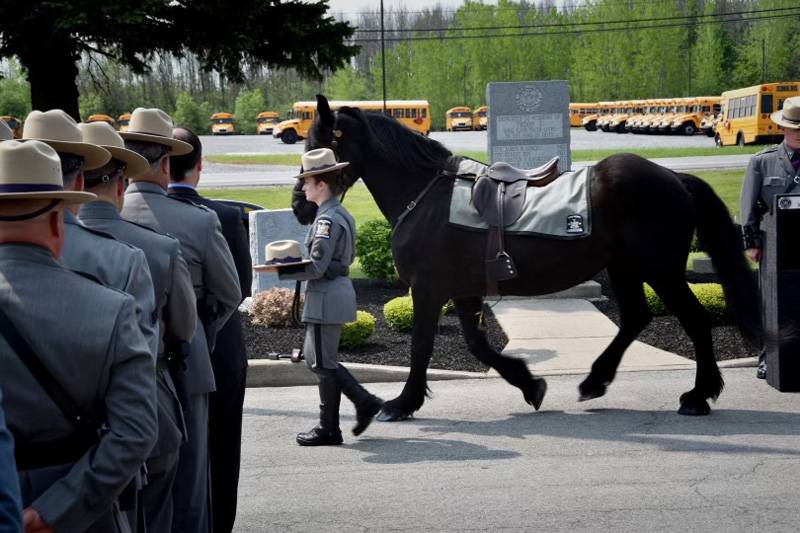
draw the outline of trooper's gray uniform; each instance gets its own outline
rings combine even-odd
[[[152,355],[136,321],[135,302],[131,296],[98,284],[59,265],[47,249],[32,244],[1,244],[0,249],[0,305],[33,350],[76,404],[103,417],[107,425],[97,443],[75,460],[59,464],[48,463],[64,447],[36,455],[37,464],[19,472],[24,507],[32,506],[55,531],[108,533],[129,530],[115,501],[139,470],[154,445],[157,433],[155,367]],[[4,339],[0,338],[0,379],[8,425],[16,441],[18,455],[73,434],[73,427]]]
[[[156,305],[153,288],[153,283],[144,253],[139,249],[108,235],[84,227],[70,211],[64,210],[65,230],[64,248],[58,261],[68,269],[95,277],[106,286],[128,293],[135,298],[138,323],[155,359],[158,343],[158,330]]]
[[[769,147],[752,156],[749,162],[743,183],[740,199],[740,214],[745,248],[757,248],[762,250],[762,263],[766,254],[766,240],[760,226],[764,213],[771,209],[775,195],[799,191],[800,176],[791,163],[792,151],[783,143]],[[759,272],[759,283],[761,290],[762,306],[762,318],[767,305],[764,288],[767,282],[767,269],[760,265]],[[763,364],[766,352],[762,346],[759,357]],[[763,372],[760,366],[758,372]]]
[[[178,463],[178,455],[185,433],[182,411],[168,367],[164,338],[167,342],[190,343],[194,334],[197,320],[195,296],[187,267],[180,250],[180,243],[175,239],[151,229],[122,219],[114,205],[106,201],[98,200],[82,205],[79,214],[80,219],[87,227],[105,232],[142,250],[145,254],[153,282],[159,328],[159,340],[157,369],[159,438],[147,463],[147,484],[141,494],[147,528],[151,531],[168,531],[171,527],[173,510],[171,494]]]
[[[122,217],[174,236],[180,241],[183,256],[187,264],[199,307],[210,301],[215,301],[216,316],[205,324],[199,319],[194,337],[189,349],[185,382],[190,405],[183,405],[189,442],[182,449],[174,491],[175,513],[173,531],[203,532],[208,530],[207,481],[208,461],[207,423],[208,395],[215,387],[206,335],[213,339],[217,332],[237,308],[241,297],[238,276],[231,254],[221,232],[219,220],[214,212],[206,208],[172,198],[157,184],[141,181],[131,183],[126,191]],[[206,332],[205,326],[213,330]]]
[[[331,197],[320,206],[313,224],[310,228],[305,241],[312,263],[308,264],[301,272],[279,273],[281,279],[308,280],[305,295],[302,319],[307,324],[303,353],[309,367],[313,369],[318,367],[332,369],[337,368],[337,355],[342,324],[356,320],[356,297],[351,280],[346,275],[330,279],[324,276],[331,261],[336,261],[347,267],[353,262],[355,251],[355,223],[353,218],[341,205],[337,198]]]

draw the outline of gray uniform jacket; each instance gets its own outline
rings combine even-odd
[[[771,210],[774,196],[779,194],[800,191],[793,179],[799,174],[794,169],[790,160],[791,154],[785,144],[785,142],[765,149],[751,157],[747,169],[742,188],[740,199],[740,214],[743,234],[746,248],[763,248],[763,234],[760,225],[763,213],[758,206],[759,200],[765,208]]]
[[[280,279],[307,280],[302,319],[306,323],[339,324],[355,321],[356,317],[356,297],[351,280],[344,275],[331,280],[323,277],[332,259],[336,260],[347,266],[352,264],[355,254],[355,221],[336,197],[331,197],[319,207],[316,218],[310,228],[305,241],[312,262],[305,267],[303,271],[294,273],[279,273]]]
[[[135,302],[131,296],[103,286],[68,270],[58,264],[48,250],[38,246],[25,244],[1,244],[0,249],[0,304],[21,334],[74,402],[85,410],[104,413],[108,431],[102,433],[98,443],[76,463],[19,472],[24,507],[32,506],[55,531],[71,532],[96,531],[115,531],[113,517],[116,498],[139,470],[154,445],[157,430],[156,413],[155,364],[135,318]],[[72,426],[4,339],[0,338],[0,386],[3,390],[7,422],[18,446],[67,437],[74,431]]]
[[[121,214],[123,218],[152,228],[162,233],[168,233],[180,241],[182,253],[188,268],[198,303],[213,298],[217,306],[217,318],[215,322],[220,328],[238,307],[241,297],[236,268],[226,242],[222,235],[219,221],[215,213],[209,209],[169,197],[164,189],[155,183],[145,182],[132,182],[127,189]],[[202,323],[199,319],[187,362],[187,388],[189,393],[197,394],[215,391],[214,378]]]
[[[144,251],[153,282],[159,327],[159,358],[164,359],[164,338],[168,337],[187,344],[191,342],[197,320],[195,296],[187,267],[180,250],[180,244],[176,239],[153,230],[122,219],[114,205],[106,201],[95,201],[83,205],[79,213],[80,220],[88,227],[105,232]],[[159,440],[153,451],[153,457],[165,456],[178,450],[183,438],[183,420],[174,385],[164,363],[158,367],[159,387]]]
[[[156,357],[159,337],[156,305],[153,288],[153,283],[144,253],[140,250],[107,234],[101,234],[83,226],[71,212],[65,210],[65,239],[64,246],[59,262],[68,269],[95,277],[104,285],[127,293],[134,297],[137,305],[136,310],[137,320],[154,358]]]

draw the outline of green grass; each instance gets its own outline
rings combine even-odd
[[[255,164],[300,166],[300,154],[252,154],[242,155],[220,154],[203,156],[206,160],[213,163],[236,164],[244,164],[251,165]]]
[[[572,150],[572,156],[575,161],[597,161],[614,154],[624,152],[633,153],[648,158],[730,155],[753,154],[763,149],[763,145],[749,145],[742,147],[735,146],[719,148],[715,147],[673,148],[643,148],[626,150],[614,149],[580,150]],[[226,155],[209,155],[205,157],[208,161],[215,163],[238,164],[246,164],[288,165],[300,167],[300,154],[262,154]],[[484,151],[460,151],[459,154],[481,161],[488,161],[488,153]]]

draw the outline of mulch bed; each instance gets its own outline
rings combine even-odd
[[[358,279],[354,281],[359,309],[370,312],[376,319],[376,332],[365,345],[352,349],[342,349],[339,354],[340,361],[345,362],[408,366],[410,362],[410,332],[397,332],[388,327],[383,318],[383,305],[392,298],[407,295],[407,288],[378,281]],[[459,322],[453,312],[441,318],[430,368],[472,371],[486,371],[487,367],[475,359],[470,353],[463,338]],[[289,354],[291,350],[302,346],[303,328],[269,328],[251,325],[248,314],[243,314],[242,318],[249,357],[254,359],[267,358],[270,353]],[[671,316],[655,317],[637,340],[692,359],[694,355],[693,345],[676,319]],[[747,349],[737,329],[729,325],[720,325],[713,328],[712,332],[717,359],[722,360],[756,356],[755,352]],[[616,300],[611,292],[606,274],[603,272],[594,278],[601,283],[605,299],[595,303],[599,310],[619,326],[619,311]],[[490,310],[486,305],[486,324],[489,341],[495,349],[500,350],[509,342]],[[689,274],[689,282],[716,282],[714,275]]]

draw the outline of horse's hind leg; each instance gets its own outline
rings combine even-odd
[[[482,297],[462,297],[453,299],[469,350],[477,359],[496,370],[506,381],[520,389],[523,393],[526,402],[538,410],[543,400],[547,387],[545,380],[532,375],[523,361],[513,358],[504,356],[494,350],[489,343],[485,332],[480,326],[480,318],[483,304]]]
[[[611,285],[618,302],[620,313],[620,329],[615,337],[593,364],[590,374],[579,386],[579,401],[584,401],[603,396],[606,392],[608,386],[614,378],[624,352],[651,320],[652,316],[649,311],[640,277],[631,272],[611,265],[608,270]]]
[[[648,281],[670,311],[676,316],[694,345],[697,369],[694,388],[680,396],[681,406],[677,413],[687,415],[706,415],[711,412],[707,399],[717,399],[725,385],[714,355],[711,331],[711,320],[708,313],[699,302],[682,276],[649,280]]]
[[[402,392],[398,397],[386,402],[381,412],[376,419],[380,421],[401,421],[411,417],[416,410],[420,409],[424,402],[424,398],[427,391],[427,370],[432,354],[436,329],[442,306],[446,301],[445,297],[437,298],[429,288],[412,287],[413,311],[414,321],[412,331],[410,372]]]

